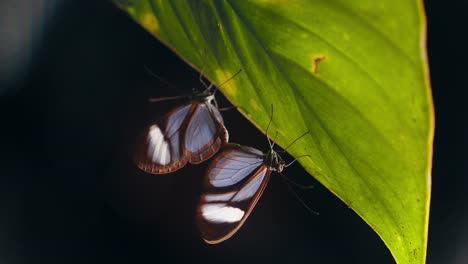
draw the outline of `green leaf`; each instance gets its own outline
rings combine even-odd
[[[357,1],[337,0],[250,0],[198,1],[116,0],[117,4],[152,34],[169,47],[188,63],[199,69],[206,62],[204,73],[218,85],[242,68],[242,73],[221,87],[222,91],[242,113],[262,130],[266,128],[270,115],[270,105],[274,105],[273,131],[279,131],[277,142],[284,147],[308,129],[312,132],[288,150],[295,157],[307,153],[312,157],[299,159],[306,170],[359,214],[381,237],[398,263],[425,263],[430,193],[430,173],[433,131],[433,113],[425,50],[425,19],[421,1],[361,0]]]

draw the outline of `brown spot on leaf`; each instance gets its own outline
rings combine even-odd
[[[324,61],[327,57],[326,55],[317,55],[312,57],[312,72],[315,74],[319,73],[318,72],[318,66],[320,62]]]

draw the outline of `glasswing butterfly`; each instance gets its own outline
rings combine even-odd
[[[239,230],[250,214],[261,196],[269,180],[272,171],[282,172],[284,168],[292,164],[295,160],[287,165],[280,155],[273,149],[274,145],[267,136],[270,148],[268,152],[264,153],[254,148],[231,143],[225,144],[222,149],[215,157],[211,163],[205,175],[204,185],[204,189],[197,208],[197,223],[203,239],[210,244],[214,244],[222,242],[230,238],[233,234]],[[291,143],[285,150],[299,139],[309,133],[309,130]]]
[[[140,169],[149,173],[158,174],[164,174],[173,172],[183,167],[188,162],[194,164],[200,163],[210,158],[218,151],[222,144],[228,142],[228,132],[226,129],[215,98],[215,91],[211,91],[214,85],[212,82],[208,87],[202,78],[202,73],[200,73],[200,82],[204,85],[205,89],[201,91],[193,90],[192,95],[187,95],[162,98],[150,99],[151,102],[156,102],[181,98],[190,98],[189,102],[176,108],[163,116],[160,120],[152,124],[146,129],[144,138],[137,145],[135,153],[135,163]],[[219,87],[239,74],[241,69],[235,74],[219,86]]]

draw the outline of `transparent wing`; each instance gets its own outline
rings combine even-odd
[[[244,179],[260,166],[263,162],[263,153],[255,149],[246,147],[242,147],[232,144],[228,144],[221,154],[219,154],[213,162],[207,173],[208,180],[210,185],[216,188],[220,188],[232,186]]]
[[[200,163],[210,158],[218,151],[222,144],[228,141],[228,133],[223,123],[223,121],[218,109],[210,103],[199,103],[193,112],[188,122],[184,137],[184,154],[187,156],[190,163]]]
[[[135,158],[137,166],[141,169],[149,173],[160,174],[169,173],[179,169],[187,163],[187,157],[184,156],[182,151],[180,139],[181,137],[180,132],[182,127],[184,127],[184,122],[192,109],[192,104],[189,104],[176,109],[167,114],[162,120],[161,124],[152,124],[147,130],[144,138],[137,148]]]
[[[271,173],[267,165],[263,164],[263,153],[255,149],[232,144],[227,144],[223,150],[213,161],[206,174],[205,189],[200,200],[197,211],[197,220],[200,231],[204,240],[208,243],[212,244],[219,243],[231,237],[243,224],[255,206],[265,188]]]

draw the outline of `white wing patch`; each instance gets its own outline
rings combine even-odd
[[[201,211],[203,218],[209,222],[218,224],[223,223],[233,223],[238,222],[241,220],[245,213],[244,211],[236,207],[228,206],[224,203],[213,203],[209,204],[205,204],[201,206]]]
[[[171,160],[171,156],[170,147],[168,143],[165,139],[163,134],[160,128],[156,125],[152,125],[149,129],[148,136],[148,155],[152,161],[158,164],[165,165],[169,164]]]
[[[167,124],[164,133],[159,126],[155,124],[149,127],[149,130],[147,136],[147,155],[152,162],[162,166],[170,164],[181,157],[179,138],[179,130],[187,114],[190,109],[191,105],[189,105],[180,108],[171,113],[167,120]]]

